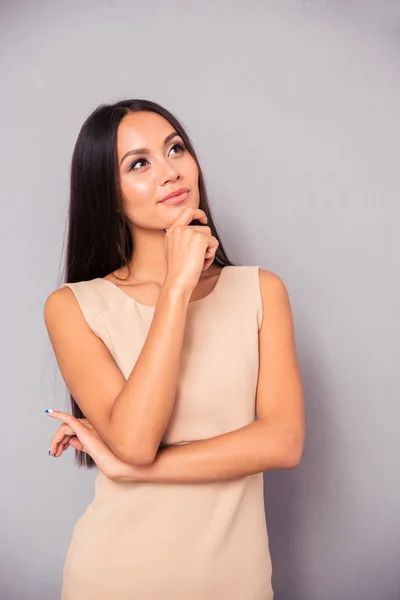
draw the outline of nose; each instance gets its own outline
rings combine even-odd
[[[177,167],[168,160],[164,160],[162,165],[160,167],[160,184],[163,185],[171,181],[175,181],[181,178],[180,172]]]

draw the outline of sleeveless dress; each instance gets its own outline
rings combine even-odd
[[[149,483],[112,481],[100,471],[95,480],[93,499],[74,527],[63,570],[62,600],[272,600],[274,596],[271,580],[272,570],[264,506],[263,474],[259,473],[234,480],[203,483]],[[183,444],[216,436],[241,428],[255,420],[255,403],[259,364],[258,335],[263,315],[258,266],[226,266],[222,270],[214,290],[203,298],[189,303],[174,410],[161,445]],[[156,308],[138,302],[112,282],[102,278],[64,284],[71,288],[90,328],[106,345],[125,378],[129,377],[145,341]]]

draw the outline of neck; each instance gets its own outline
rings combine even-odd
[[[162,284],[165,279],[167,270],[167,263],[165,255],[165,232],[162,230],[146,230],[135,227],[132,233],[134,241],[134,245],[133,254],[129,263],[129,267],[132,274],[136,279],[143,280],[150,280]]]

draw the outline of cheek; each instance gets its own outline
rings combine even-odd
[[[154,193],[154,182],[150,181],[145,178],[137,178],[133,177],[126,177],[122,184],[122,191],[126,202],[133,207],[139,206],[148,202],[149,198],[153,197]]]
[[[197,182],[199,174],[197,165],[193,158],[191,157],[189,162],[187,166],[187,172],[192,182]]]

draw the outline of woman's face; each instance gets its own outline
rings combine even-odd
[[[129,221],[135,226],[147,229],[161,229],[169,227],[185,206],[198,207],[200,202],[198,182],[199,172],[195,160],[186,148],[182,138],[177,134],[171,137],[175,131],[173,126],[163,117],[157,113],[142,111],[127,115],[119,124],[117,135],[117,148],[124,212]],[[161,198],[181,188],[188,188],[190,192],[186,200],[176,205],[160,203]]]

